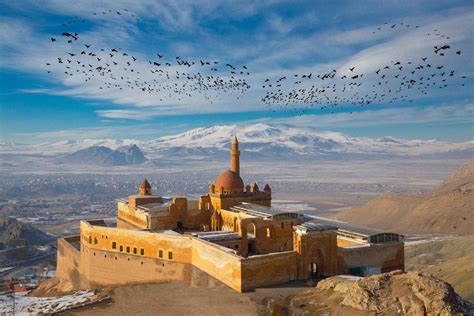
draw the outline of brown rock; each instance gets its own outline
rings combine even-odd
[[[393,272],[362,278],[339,276],[333,277],[320,281],[315,288],[296,295],[291,302],[291,313],[298,314],[308,311],[310,314],[324,311],[329,312],[340,313],[390,315],[474,315],[474,305],[464,300],[456,294],[451,286],[445,282],[417,271],[404,273],[400,271]]]

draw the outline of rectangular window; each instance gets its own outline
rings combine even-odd
[[[135,254],[136,256],[137,252],[137,247],[134,247],[133,250],[133,254]]]
[[[141,248],[140,251],[140,255],[142,255],[143,257],[144,253],[144,248]]]
[[[284,229],[284,223],[282,221],[281,225],[281,228]]]
[[[115,251],[116,247],[116,243],[114,240],[112,243],[112,249],[114,249]]]
[[[173,254],[170,250],[168,253],[168,259],[171,260],[173,259]]]
[[[119,251],[122,252],[123,252],[123,245],[120,245]]]
[[[163,250],[159,250],[158,256],[160,257],[158,258],[163,258]]]
[[[130,246],[127,246],[126,248],[126,252],[129,253],[130,253]]]

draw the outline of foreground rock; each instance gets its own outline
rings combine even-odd
[[[392,272],[363,278],[339,276],[329,278],[319,282],[317,287],[298,294],[293,298],[287,311],[293,315],[301,315],[305,314],[316,315],[321,314],[382,315],[474,315],[474,305],[464,300],[454,292],[453,288],[447,283],[417,271],[404,273],[400,271]]]

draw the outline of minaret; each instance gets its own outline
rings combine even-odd
[[[238,141],[236,136],[233,137],[231,148],[231,163],[230,170],[237,174],[239,177],[240,175],[240,162],[239,158],[240,154]]]

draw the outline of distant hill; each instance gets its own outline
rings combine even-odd
[[[4,216],[0,216],[0,243],[7,245],[13,245],[18,243],[18,241],[25,240],[28,245],[43,245],[52,241],[56,238],[41,231],[30,224],[26,224],[19,221],[13,218]]]
[[[372,200],[364,205],[344,211],[335,215],[334,218],[356,224],[409,234],[424,233],[440,233],[465,235],[474,234],[474,159],[469,163],[455,171],[441,186],[426,194],[418,196],[404,195],[383,195]]]
[[[139,165],[143,163],[147,160],[138,146],[134,144],[133,145],[120,147],[115,150],[102,146],[94,146],[83,149],[70,154],[67,154],[57,159],[58,163],[69,164],[96,165],[107,166]]]

